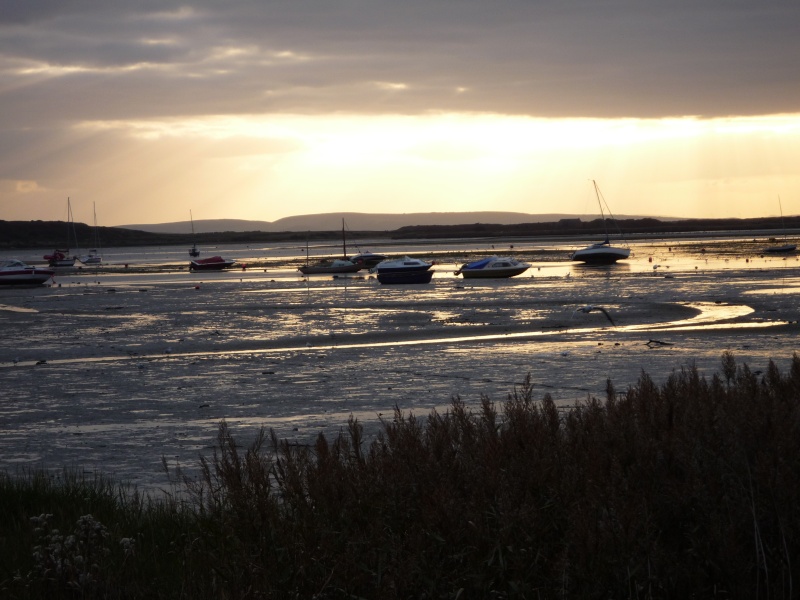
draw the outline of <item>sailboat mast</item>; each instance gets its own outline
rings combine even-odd
[[[610,241],[608,229],[601,199],[601,195],[598,187],[594,178],[592,181],[594,188],[597,201],[599,206],[606,239],[605,240],[608,244]]]
[[[67,241],[69,247],[74,240],[74,247],[77,253],[79,247],[77,239],[77,233],[75,228],[74,221],[73,213],[71,207],[71,201],[68,196],[67,221],[68,232]],[[70,239],[70,232],[71,234],[72,239]]]
[[[343,260],[347,260],[346,244],[345,227],[345,222],[343,217],[342,222],[342,229],[343,251]]]
[[[67,212],[66,218],[67,220],[67,252],[69,252],[69,247],[71,244],[70,228],[70,224],[72,219],[71,214],[71,206],[70,197],[68,197]]]
[[[604,213],[602,205],[602,201],[601,201],[599,189],[596,183],[596,180],[593,179],[592,181],[597,201],[600,209],[601,215],[602,218],[605,219]]]
[[[198,257],[200,253],[198,249],[197,251],[194,232],[193,217],[191,209],[190,210],[190,220],[192,235],[192,240],[193,244],[191,249],[189,251],[190,256],[194,257]]]
[[[94,244],[96,249],[100,247],[99,238],[99,233],[97,228],[96,209],[96,202],[93,202],[93,214],[94,236]]]

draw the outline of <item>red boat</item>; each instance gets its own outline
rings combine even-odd
[[[43,258],[48,261],[49,267],[72,267],[75,263],[75,258],[69,256],[69,249],[63,250],[55,250],[52,254],[46,255]]]
[[[234,265],[236,261],[234,260],[226,260],[219,256],[215,256],[204,259],[199,259],[190,261],[190,270],[222,270],[230,267]]]

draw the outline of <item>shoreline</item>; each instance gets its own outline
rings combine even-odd
[[[573,251],[597,240],[596,237],[553,236],[552,238],[496,238],[422,239],[408,240],[374,239],[367,240],[359,246],[372,249],[392,248],[381,252],[393,256],[423,256],[435,262],[453,263],[456,269],[460,264],[482,256],[512,256],[531,263],[570,263],[576,266],[583,266],[578,262],[570,261]],[[691,234],[677,237],[639,236],[611,240],[614,244],[630,246],[634,254],[656,254],[675,251],[684,255],[708,255],[759,258],[770,256],[765,251],[768,244],[783,240],[778,238],[760,239],[750,236],[755,232],[748,232],[747,236],[734,237],[710,233],[706,236]],[[115,256],[125,252],[126,258],[108,260],[96,265],[77,264],[73,267],[55,267],[56,274],[61,276],[130,273],[171,273],[190,272],[196,275],[212,274],[216,271],[192,271],[188,268],[192,257],[171,258],[167,261],[151,262],[136,253],[138,249],[147,250],[146,254],[167,250],[170,255],[182,249],[182,244],[169,244],[158,246],[129,246],[109,247],[99,253]],[[306,263],[305,248],[292,242],[264,248],[241,243],[200,247],[204,256],[236,254],[237,264],[223,272],[296,269]],[[18,258],[24,254],[24,261],[33,266],[47,266],[47,260],[33,257],[48,250],[42,248],[30,248],[23,251],[0,250],[0,257]],[[316,247],[310,257],[314,260],[341,256],[341,246],[335,243]],[[796,253],[785,255],[772,255],[772,258],[795,257]],[[363,269],[354,276],[367,276],[369,269]],[[624,267],[629,261],[623,261],[617,265]]]

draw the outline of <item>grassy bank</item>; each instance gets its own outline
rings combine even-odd
[[[590,399],[581,407],[561,415],[549,397],[535,398],[530,380],[497,405],[486,399],[473,411],[456,398],[447,413],[418,418],[397,412],[373,444],[362,443],[360,424],[352,420],[348,430],[331,440],[321,435],[313,448],[292,446],[263,431],[248,448],[240,448],[223,422],[214,455],[201,459],[202,477],[181,483],[166,499],[153,500],[107,480],[68,473],[56,478],[41,472],[0,477],[0,597],[17,598],[794,598],[800,589],[800,357],[794,355],[788,374],[771,364],[765,373],[755,373],[725,352],[719,374],[707,380],[691,369],[676,371],[659,387],[644,372],[635,386],[622,392],[608,385],[606,399]]]

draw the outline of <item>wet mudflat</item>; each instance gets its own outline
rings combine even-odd
[[[162,459],[191,473],[200,454],[210,454],[219,422],[225,419],[243,444],[261,427],[274,428],[279,437],[309,444],[319,432],[338,433],[352,414],[374,435],[381,418],[391,418],[394,408],[425,417],[431,409],[446,410],[452,396],[477,405],[483,394],[499,402],[530,373],[539,397],[548,392],[566,409],[593,396],[603,397],[609,376],[619,391],[634,383],[644,369],[659,383],[674,369],[695,365],[706,374],[719,370],[720,354],[727,349],[757,372],[772,359],[783,369],[797,348],[800,314],[800,263],[797,258],[747,257],[707,242],[681,251],[641,244],[629,264],[597,270],[553,261],[539,262],[525,275],[505,280],[466,281],[452,275],[457,264],[438,264],[431,284],[383,287],[373,276],[300,278],[291,268],[209,273],[71,273],[56,277],[57,286],[0,290],[0,469],[71,466],[107,473],[146,487],[167,487]],[[583,312],[576,310],[588,304],[606,309]]]

